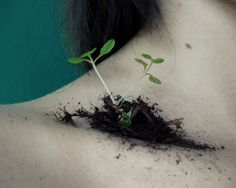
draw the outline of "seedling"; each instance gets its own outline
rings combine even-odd
[[[118,103],[115,101],[107,85],[102,77],[98,71],[96,67],[96,63],[99,59],[105,55],[109,54],[111,52],[115,45],[115,41],[116,40],[112,39],[108,41],[104,44],[104,46],[100,49],[100,53],[97,58],[93,59],[92,54],[98,49],[96,48],[86,52],[79,57],[73,57],[68,60],[70,63],[75,64],[79,64],[84,62],[87,63],[91,64],[97,75],[107,92],[115,108],[121,109],[123,103],[132,89],[143,79],[148,76],[149,81],[150,81],[156,84],[161,84],[161,81],[156,77],[149,72],[153,64],[160,64],[164,62],[164,59],[160,58],[154,58],[150,55],[145,53],[146,54],[142,54],[142,57],[146,60],[143,60],[139,58],[135,58],[135,61],[143,66],[143,70],[142,75],[133,82],[123,94],[118,102]],[[131,109],[128,113],[121,110],[121,116],[119,120],[120,124],[124,127],[129,127],[132,123],[132,113],[134,109]]]
[[[142,54],[142,57],[149,61],[149,63],[141,59],[137,58],[135,58],[135,61],[143,66],[143,72],[141,76],[133,82],[130,86],[124,93],[121,98],[119,102],[119,104],[122,104],[125,100],[127,96],[130,92],[141,80],[147,76],[149,77],[149,81],[150,81],[156,84],[161,84],[161,82],[158,78],[154,76],[149,72],[153,64],[159,64],[164,63],[164,59],[160,58],[152,58],[152,56],[148,54]]]
[[[85,62],[91,64],[97,75],[109,95],[110,98],[114,105],[116,105],[116,103],[107,85],[102,77],[98,71],[96,67],[96,63],[100,58],[109,53],[110,53],[115,45],[115,41],[116,40],[112,39],[110,40],[104,44],[105,45],[101,48],[99,56],[94,60],[92,57],[92,54],[98,49],[96,48],[95,48],[91,50],[86,52],[79,57],[73,57],[67,60],[71,63],[74,64],[79,64]]]
[[[124,128],[128,129],[128,128],[132,123],[132,119],[131,118],[133,111],[133,107],[128,113],[122,112],[122,114],[120,118],[119,122],[122,126],[122,128]]]
[[[95,48],[81,55],[80,57],[70,58],[69,61],[74,64],[78,64],[83,62],[91,64],[106,90],[109,96],[105,95],[102,99],[103,104],[102,107],[95,107],[89,111],[82,107],[76,108],[74,112],[68,112],[65,108],[60,110],[59,112],[55,114],[58,119],[67,123],[71,123],[74,127],[75,125],[72,117],[88,118],[92,129],[98,130],[104,132],[123,138],[131,143],[138,143],[135,141],[133,142],[132,139],[137,139],[145,142],[145,145],[154,148],[155,144],[161,144],[199,150],[211,150],[215,152],[216,148],[205,144],[200,144],[191,139],[186,139],[185,134],[181,127],[182,123],[182,118],[168,121],[163,118],[159,112],[161,111],[157,103],[150,103],[150,101],[143,100],[141,96],[134,98],[129,94],[132,89],[137,86],[139,82],[146,78],[150,81],[156,84],[161,84],[161,81],[155,76],[150,71],[153,65],[163,63],[165,59],[159,58],[154,58],[150,55],[146,53],[142,54],[142,58],[135,58],[135,61],[142,66],[143,70],[138,78],[134,81],[131,84],[123,94],[114,100],[114,99],[108,87],[96,68],[96,62],[103,56],[111,52],[111,51],[115,45],[115,41],[113,38],[104,44],[104,45],[100,50],[100,54],[93,60],[94,53],[97,49]],[[132,101],[127,99],[131,97]],[[61,110],[63,114],[61,116]]]

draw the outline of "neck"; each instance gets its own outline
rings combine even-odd
[[[222,54],[229,46],[233,47],[235,42],[235,29],[236,25],[235,20],[236,13],[234,8],[222,3],[221,1],[209,0],[210,1],[200,0],[199,1],[191,0],[187,1],[183,0],[171,0],[169,1],[163,1],[162,5],[165,23],[162,28],[148,32],[146,28],[138,34],[132,41],[112,57],[105,62],[101,66],[106,71],[114,68],[119,75],[124,73],[126,76],[128,71],[130,77],[136,77],[139,73],[139,67],[135,65],[133,59],[140,56],[142,52],[147,52],[154,56],[166,58],[166,64],[158,68],[162,77],[165,78],[172,70],[176,66],[184,69],[184,63],[191,61],[196,62],[195,66],[206,66],[209,62],[209,67],[217,56],[222,60]],[[231,56],[235,53],[231,50],[227,52],[232,52]]]
[[[186,101],[186,98],[182,98],[183,96],[208,102],[203,98],[207,92],[209,95],[215,92],[224,95],[224,89],[232,86],[234,78],[234,67],[233,63],[236,58],[235,53],[236,49],[235,45],[236,41],[235,34],[236,27],[235,18],[235,9],[219,1],[211,0],[171,0],[167,1],[163,1],[162,7],[165,21],[165,25],[159,29],[148,32],[146,28],[138,34],[132,41],[111,57],[104,62],[98,65],[98,70],[106,82],[111,91],[115,94],[122,94],[129,86],[131,82],[142,74],[142,67],[135,63],[134,58],[138,57],[145,52],[150,54],[154,57],[162,57],[166,60],[165,63],[155,67],[150,71],[159,78],[163,84],[158,87],[144,80],[129,94],[135,96],[144,94],[146,96],[153,97],[161,103],[166,103],[167,98],[171,102],[170,107],[174,104],[179,105]],[[62,90],[58,91],[58,95],[51,95],[52,98],[58,98],[58,100],[66,102],[68,99],[67,94],[79,101],[88,102],[88,104],[95,102],[99,94],[105,92],[95,73],[93,72],[82,77],[69,87]],[[221,82],[227,77],[232,82]],[[173,97],[173,101],[167,97]],[[52,100],[49,96],[47,101]],[[192,104],[192,99],[188,104]]]

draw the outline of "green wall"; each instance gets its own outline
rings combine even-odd
[[[65,0],[12,0],[10,1],[1,1],[0,4],[0,104],[16,103],[35,99],[45,95],[61,87],[77,78],[85,72],[82,68],[77,69],[66,61],[69,56],[65,41]]]

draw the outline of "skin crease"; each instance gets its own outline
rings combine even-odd
[[[85,188],[115,188],[126,187],[149,188],[153,187],[174,188],[202,187],[207,188],[234,188],[236,184],[235,174],[236,170],[236,136],[236,115],[236,89],[235,61],[236,41],[236,7],[219,0],[170,0],[162,2],[166,25],[159,31],[153,31],[152,33],[140,32],[133,40],[117,53],[98,66],[98,69],[114,93],[118,93],[126,88],[131,80],[139,76],[141,72],[140,67],[134,64],[133,58],[138,56],[143,52],[147,52],[156,56],[163,56],[167,63],[153,68],[153,74],[158,75],[163,82],[161,86],[156,86],[144,80],[131,94],[137,96],[142,94],[159,103],[163,111],[163,115],[171,119],[184,117],[184,128],[188,134],[204,142],[214,143],[219,146],[224,145],[226,149],[214,152],[185,151],[179,148],[172,148],[165,152],[160,150],[150,153],[148,149],[141,147],[137,147],[130,151],[120,145],[120,141],[115,138],[109,138],[105,135],[95,131],[86,129],[87,123],[82,120],[76,120],[80,127],[77,129],[60,124],[44,114],[54,111],[62,104],[67,104],[67,109],[72,109],[74,104],[80,101],[87,108],[91,103],[96,104],[98,95],[105,92],[93,71],[60,90],[36,101],[10,106],[0,106],[0,187],[18,188],[37,187],[52,188],[72,188],[76,187]],[[120,154],[120,159],[115,158]],[[181,161],[177,166],[176,161]]]

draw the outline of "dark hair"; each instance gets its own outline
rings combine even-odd
[[[158,0],[67,0],[68,4],[68,19],[70,35],[70,45],[74,52],[78,52],[82,53],[95,47],[99,47],[110,38],[114,38],[116,41],[116,46],[115,51],[122,47],[124,45],[146,24],[152,24],[154,19],[161,20],[161,12]]]

